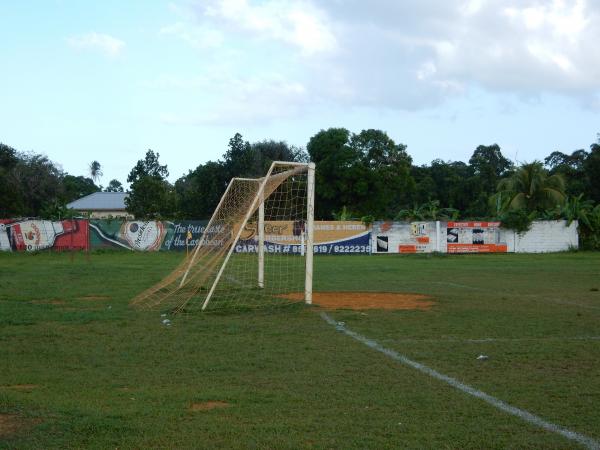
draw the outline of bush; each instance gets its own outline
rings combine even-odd
[[[501,222],[501,227],[508,229],[513,230],[520,234],[528,231],[531,227],[532,222],[534,218],[534,215],[529,213],[524,209],[511,209],[502,214],[500,218]]]

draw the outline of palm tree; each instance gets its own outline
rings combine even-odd
[[[103,173],[101,169],[101,164],[97,161],[93,160],[90,164],[89,169],[90,175],[94,182],[98,182],[96,181],[101,177],[102,177]]]
[[[493,199],[500,205],[502,210],[516,210],[523,209],[530,213],[554,208],[559,205],[563,205],[566,199],[564,178],[560,174],[549,175],[547,170],[543,166],[541,162],[535,161],[531,163],[524,164],[513,173],[510,177],[503,180],[498,184],[498,192]]]
[[[440,202],[437,200],[431,200],[420,205],[415,204],[413,208],[400,210],[396,216],[396,220],[424,221],[429,220],[454,220],[459,216],[459,211],[454,208],[440,208]]]

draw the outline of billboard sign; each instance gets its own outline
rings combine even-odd
[[[447,222],[447,253],[506,253],[508,248],[506,242],[500,242],[500,222],[483,222],[468,221],[464,222]]]
[[[433,251],[432,246],[432,234],[435,234],[435,223],[429,222],[398,222],[387,221],[383,222],[376,222],[373,227],[372,235],[373,243],[373,253],[427,253]]]
[[[314,221],[314,253],[329,254],[370,254],[370,231],[366,225],[358,221]],[[305,244],[304,221],[265,221],[265,251],[271,253],[303,253]],[[234,251],[242,253],[258,251],[257,228],[256,222],[249,222],[242,233],[240,240]]]
[[[90,223],[91,235],[91,244],[93,248],[125,248],[130,250],[143,251],[175,250],[179,251],[194,248],[205,229],[207,221],[182,221],[178,222],[162,221],[127,221],[100,219],[92,219]]]
[[[88,237],[88,224],[86,220],[76,219],[57,221],[34,219],[2,219],[0,223],[0,251],[31,252],[49,249],[57,251],[68,250],[89,250]]]

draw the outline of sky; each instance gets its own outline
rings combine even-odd
[[[384,130],[397,143],[406,144],[415,164],[426,164],[435,159],[468,161],[477,145],[499,144],[505,156],[520,163],[541,159],[556,150],[569,153],[597,142],[600,123],[600,0],[207,0],[104,0],[96,3],[71,0],[26,0],[0,2],[0,141],[19,150],[45,154],[71,175],[88,175],[90,161],[100,161],[104,174],[100,183],[106,185],[113,177],[124,183],[130,170],[149,148],[159,153],[161,162],[168,165],[171,182],[208,160],[220,159],[236,131],[251,142],[272,139],[303,147],[321,128],[344,127],[355,133],[371,128]]]

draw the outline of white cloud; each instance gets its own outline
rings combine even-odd
[[[223,103],[201,120],[218,121],[228,116],[243,119],[243,107],[256,107],[256,113],[247,113],[247,120],[262,120],[305,111],[313,104],[331,103],[343,107],[416,110],[439,105],[451,97],[464,95],[475,88],[494,93],[511,93],[523,98],[533,98],[545,93],[560,94],[580,99],[592,105],[600,91],[600,3],[587,0],[468,0],[452,2],[437,0],[404,1],[386,0],[203,0],[192,3],[193,19],[188,17],[184,25],[164,29],[162,33],[177,35],[196,48],[212,42],[221,46],[219,52],[211,53],[205,64],[225,66],[217,92],[224,92]],[[274,70],[280,75],[275,83],[270,75]]]
[[[189,93],[205,92],[210,94],[196,113],[186,114],[167,112],[163,113],[160,118],[163,123],[172,124],[195,125],[232,125],[255,124],[269,121],[275,118],[291,117],[300,113],[307,105],[309,100],[305,86],[300,83],[287,80],[279,74],[268,74],[261,77],[240,77],[228,76],[217,69],[213,73],[203,76],[186,78],[176,77],[162,77],[151,84],[160,88],[183,90]]]
[[[164,27],[160,30],[160,34],[166,36],[174,36],[188,43],[193,47],[200,49],[215,48],[221,46],[223,42],[223,36],[221,32],[213,28],[199,27],[190,26],[188,23],[182,22],[177,22],[177,23]]]
[[[67,38],[67,43],[72,47],[79,50],[92,50],[99,51],[110,57],[116,57],[122,52],[126,44],[121,40],[109,35],[93,32]]]
[[[200,8],[201,17],[205,20],[216,21],[231,30],[252,34],[262,38],[271,39],[292,45],[298,48],[307,55],[331,51],[336,48],[336,39],[330,27],[329,20],[322,10],[308,2],[285,0],[267,0],[263,2],[254,4],[247,0],[212,0]]]
[[[523,23],[528,30],[542,30],[546,27],[555,34],[564,37],[574,42],[588,24],[585,14],[586,4],[585,0],[568,1],[562,0],[553,0],[541,5],[537,4],[529,7],[520,8],[516,7],[511,7],[505,8],[505,14],[512,19]]]

